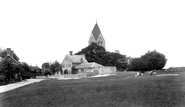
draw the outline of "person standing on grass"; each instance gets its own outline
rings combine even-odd
[[[152,70],[150,74],[150,76],[153,75],[154,71]]]

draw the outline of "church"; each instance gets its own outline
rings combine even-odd
[[[97,45],[102,46],[105,48],[105,40],[99,27],[97,23],[97,21],[91,33],[88,44],[89,45],[92,43],[96,43]]]
[[[112,74],[116,73],[116,67],[110,67],[106,66],[106,67],[97,63],[93,62],[88,62],[85,57],[85,55],[73,55],[72,51],[70,51],[69,54],[64,57],[62,64],[62,70],[65,71],[61,73],[64,74],[78,74],[75,76],[80,76],[80,78],[85,77],[89,75],[89,76],[93,74],[93,75],[106,74]],[[100,46],[103,46],[105,49],[105,40],[99,27],[97,23],[97,21],[91,33],[88,44],[89,45],[93,43],[95,43]]]

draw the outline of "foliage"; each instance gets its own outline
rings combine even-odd
[[[22,69],[22,75],[23,79],[34,78],[35,76],[34,77],[34,72],[32,71],[30,67],[27,63],[23,62],[21,65]]]
[[[1,72],[0,73],[4,75],[8,81],[9,82],[20,81],[21,80],[21,76],[22,70],[21,66],[16,64],[13,64],[7,60],[3,60],[0,66],[1,66]]]
[[[46,62],[42,64],[42,68],[44,72],[44,74],[51,74],[49,75],[54,74],[59,71],[63,71],[62,70],[61,64],[57,61],[56,61],[52,63]],[[49,70],[49,71],[48,72],[48,70]]]
[[[99,47],[96,43],[92,43],[92,44],[85,48],[80,51],[81,52],[76,53],[76,55],[81,55],[81,54],[85,55],[86,58],[88,62],[95,62],[105,66],[116,66],[118,70],[122,70],[126,69],[127,65],[126,60],[126,56],[124,55],[122,55],[118,53],[110,52],[106,51],[104,47],[100,46]]]
[[[1,75],[3,75],[1,79],[5,77],[7,78],[5,80],[10,83],[11,82],[19,81],[23,79],[29,78],[34,76],[30,69],[29,65],[28,64],[24,62],[20,64],[20,63],[14,63],[14,61],[10,59],[12,58],[6,58],[7,56],[7,52],[8,54],[7,50],[0,49],[0,56],[2,59],[2,61],[0,65],[0,71]],[[13,57],[12,55],[13,59],[14,59],[18,62],[19,62],[19,59],[17,55],[13,52]]]
[[[8,81],[7,82],[7,77],[5,75],[1,74],[0,75],[0,85],[3,85],[7,83]]]
[[[31,69],[29,65],[25,62],[24,61],[21,65],[24,70],[30,72],[31,72]]]
[[[104,47],[102,46],[97,45],[96,43],[92,43],[91,45],[87,46],[87,47],[82,49],[82,50],[77,53],[76,54],[76,55],[87,54],[87,55],[98,52],[98,51],[102,51],[105,52],[106,51]]]
[[[148,51],[147,53],[139,58],[133,58],[131,64],[130,68],[129,69],[129,70],[140,71],[145,71],[156,70],[160,70],[165,66],[167,59],[166,60],[165,55],[156,51]]]
[[[60,63],[57,61],[56,61],[52,63],[51,62],[50,67],[51,71],[53,74],[59,71],[63,71],[62,70]]]
[[[51,75],[51,70],[50,69],[46,69],[44,73],[44,74],[48,79],[48,75]]]
[[[47,68],[51,67],[50,66],[49,62],[46,62],[42,64],[42,69]]]
[[[143,66],[141,59],[139,58],[133,58],[131,64],[129,66],[128,71],[140,71],[142,64]]]

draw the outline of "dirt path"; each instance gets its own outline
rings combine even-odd
[[[19,82],[6,85],[2,86],[0,86],[0,93],[7,92],[5,91],[13,90],[13,89],[21,87],[32,83],[39,82],[43,80],[46,80],[44,79],[29,79],[27,80],[26,80]]]

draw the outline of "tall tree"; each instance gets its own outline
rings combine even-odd
[[[57,61],[54,62],[50,64],[50,68],[52,73],[56,73],[57,71],[61,71],[61,66],[59,62]]]
[[[96,43],[92,43],[92,44],[85,48],[80,51],[81,52],[76,53],[76,55],[81,55],[81,54],[85,55],[88,62],[95,62],[101,64],[105,66],[116,66],[118,70],[122,70],[126,69],[127,65],[126,60],[126,56],[124,55],[122,55],[118,53],[110,52],[106,51],[104,47],[100,46],[99,47]]]
[[[142,59],[147,62],[147,66],[150,67],[147,69],[153,70],[157,70],[162,69],[165,65],[167,61],[167,60],[164,54],[160,53],[155,50],[150,52],[149,50],[145,55],[141,56],[141,60]]]
[[[158,70],[162,69],[165,65],[167,61],[167,60],[164,54],[160,53],[155,50],[156,51],[150,51],[152,52],[148,51],[145,55],[143,55],[139,58],[134,58],[131,63],[131,65],[129,69],[130,70],[134,70],[139,71],[137,70],[145,71],[154,70]]]
[[[49,62],[46,62],[42,64],[42,69],[49,68],[50,66]]]

